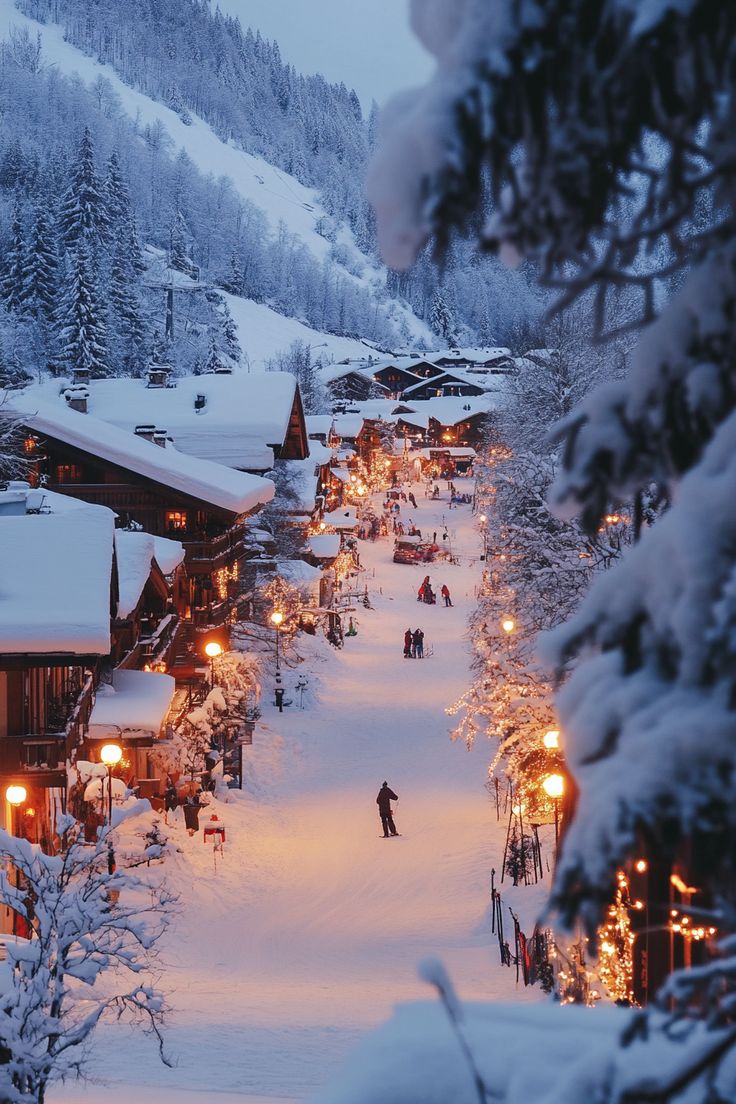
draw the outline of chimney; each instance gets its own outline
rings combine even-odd
[[[153,442],[160,447],[165,448],[167,443],[168,436],[166,430],[157,428],[154,432],[153,437]]]
[[[87,385],[90,381],[90,372],[88,368],[74,367],[72,370],[72,383],[75,385]]]
[[[163,363],[150,364],[148,369],[146,386],[149,388],[167,388],[175,385],[171,379],[173,370],[172,365]]]
[[[144,439],[152,443],[154,442],[154,435],[156,431],[156,427],[152,424],[150,425],[137,425],[134,431],[135,435]]]
[[[85,386],[80,384],[76,384],[71,386],[64,391],[64,396],[68,405],[68,408],[86,414],[88,410],[89,389]]]

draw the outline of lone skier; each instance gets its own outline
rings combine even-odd
[[[388,783],[384,781],[376,799],[379,809],[379,814],[382,822],[384,838],[388,838],[389,835],[394,836],[398,835],[393,819],[390,803],[391,800],[398,801],[398,796],[388,787]]]

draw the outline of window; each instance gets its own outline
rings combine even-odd
[[[80,483],[82,480],[82,471],[81,467],[75,464],[67,463],[69,464],[58,464],[56,467],[56,480],[58,484],[75,483]]]
[[[168,511],[166,514],[166,527],[168,532],[180,532],[187,530],[187,513],[184,511]]]

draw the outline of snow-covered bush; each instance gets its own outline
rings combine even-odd
[[[67,850],[50,857],[37,846],[0,831],[0,900],[20,917],[30,938],[7,943],[8,965],[0,998],[0,1098],[8,1104],[43,1103],[48,1084],[82,1068],[85,1043],[106,1012],[138,1022],[157,1036],[163,1058],[162,1026],[164,998],[152,985],[149,973],[156,944],[171,916],[175,900],[164,884],[153,886],[113,867],[105,834],[92,848],[84,842],[72,817],[65,817],[59,825]],[[95,986],[104,973],[109,977],[104,986]]]

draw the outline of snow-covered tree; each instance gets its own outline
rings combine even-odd
[[[433,301],[429,319],[429,323],[433,331],[447,344],[453,344],[456,336],[454,323],[451,312],[441,292],[437,290]]]
[[[78,249],[83,242],[94,251],[108,240],[110,220],[104,194],[95,163],[94,143],[91,131],[87,126],[84,131],[60,210],[59,219],[60,234],[67,248]]]
[[[130,1019],[157,1035],[163,1058],[161,1027],[165,1001],[150,979],[155,946],[170,920],[175,899],[163,883],[152,886],[113,866],[106,833],[91,847],[80,837],[80,826],[67,815],[58,824],[66,846],[58,855],[48,856],[36,845],[0,830],[0,901],[19,917],[29,934],[29,943],[7,945],[9,983],[0,996],[0,1039],[3,1043],[0,1064],[0,1097],[9,1104],[43,1104],[50,1084],[83,1069],[87,1041],[107,1011]],[[106,984],[95,985],[106,974]]]
[[[82,242],[71,260],[68,288],[61,305],[61,317],[63,321],[60,337],[63,357],[70,366],[88,369],[93,379],[110,375],[107,346],[107,330],[93,264],[86,244]]]
[[[613,503],[634,502],[636,523],[645,491],[654,481],[674,503],[612,570],[601,575],[570,624],[558,628],[548,650],[561,671],[575,667],[558,700],[567,764],[576,784],[575,808],[556,871],[553,904],[569,924],[579,918],[591,933],[614,898],[617,867],[644,844],[660,864],[681,860],[691,881],[715,903],[714,916],[726,931],[735,927],[736,739],[735,683],[736,467],[735,313],[736,291],[734,116],[736,89],[727,43],[736,35],[735,9],[696,0],[681,5],[555,0],[542,6],[445,2],[414,6],[414,25],[440,64],[431,88],[411,94],[389,109],[385,141],[374,165],[372,187],[386,259],[401,268],[433,232],[442,246],[455,231],[477,226],[480,243],[513,261],[532,256],[543,278],[560,288],[563,303],[592,292],[599,337],[622,326],[642,330],[626,378],[606,383],[580,404],[561,428],[563,470],[553,497],[557,507],[595,533]],[[666,1032],[639,1061],[647,1080],[624,1089],[625,1058],[588,1068],[575,1091],[586,1098],[706,1101],[733,1094],[734,1035],[730,1028],[736,966],[732,938],[711,966],[672,978],[679,1022],[676,1059],[668,1057]],[[615,311],[622,287],[638,298],[637,317]],[[667,925],[666,900],[652,907]],[[485,218],[488,190],[494,215]]]
[[[28,250],[20,200],[16,198],[11,229],[10,241],[4,255],[0,288],[3,302],[8,310],[16,313],[24,309],[25,303],[24,291],[27,275],[27,264]]]
[[[52,325],[55,318],[58,290],[58,271],[59,265],[56,245],[49,218],[43,203],[39,202],[35,210],[27,257],[23,294],[24,304],[27,310],[37,318],[43,318],[47,325]]]

